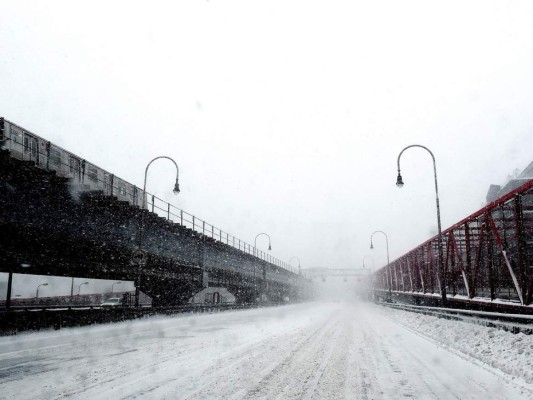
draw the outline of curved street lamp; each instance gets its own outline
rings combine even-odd
[[[155,161],[159,159],[167,159],[171,161],[175,166],[177,171],[175,184],[173,191],[176,195],[179,193],[179,168],[176,162],[171,158],[167,156],[158,156],[151,160],[146,167],[145,172],[143,190],[143,198],[141,210],[141,216],[139,228],[139,233],[138,250],[142,251],[143,240],[144,226],[144,214],[143,210],[146,208],[147,198],[146,194],[147,178],[148,170],[151,164]],[[144,259],[140,258],[138,262],[137,280],[135,290],[135,307],[139,307],[139,296],[140,292],[141,280],[142,268],[144,263]]]
[[[83,285],[87,285],[90,283],[87,281],[85,282],[84,282],[80,284],[79,283],[78,297],[80,294],[82,284]]]
[[[180,192],[179,187],[179,168],[176,162],[171,158],[167,156],[158,156],[151,160],[148,164],[145,170],[144,184],[143,189],[143,199],[142,208],[145,209],[147,200],[146,197],[147,173],[150,166],[153,162],[159,159],[167,159],[171,161],[175,166],[177,170],[177,172],[175,184],[173,191],[176,195]]]
[[[289,266],[294,258],[295,259],[298,260],[298,273],[301,274],[301,263],[300,259],[296,256],[292,256],[289,261]]]
[[[41,283],[43,284],[39,284],[36,289],[36,298],[40,297],[39,296],[39,288],[42,286],[48,286],[48,283]]]
[[[374,234],[379,233],[383,234],[385,237],[386,241],[386,245],[387,261],[386,274],[389,292],[389,299],[391,299],[392,295],[391,296],[392,281],[392,277],[389,270],[390,263],[389,256],[389,252],[388,237],[386,233],[382,231],[374,231],[371,235],[370,240],[371,238],[370,249],[374,249],[372,239]]]
[[[268,250],[271,250],[271,240],[270,236],[266,233],[260,233],[256,235],[254,242],[254,256],[257,254],[255,254],[257,250],[257,246],[256,241],[257,243],[257,238],[262,235],[263,235],[267,236],[269,241],[269,245]]]
[[[114,282],[112,285],[112,289],[111,293],[115,292],[114,291],[114,287],[115,285],[119,285],[123,282],[119,281],[118,282]]]
[[[441,228],[441,222],[438,189],[437,177],[436,162],[433,153],[425,146],[415,144],[406,147],[398,154],[397,165],[398,173],[396,185],[400,188],[402,188],[404,184],[400,169],[400,158],[404,151],[413,147],[419,147],[425,149],[431,155],[433,163],[436,198],[437,219],[438,227],[438,251],[439,273],[439,281],[443,306],[447,306],[446,285],[446,278],[443,261],[442,233]]]
[[[267,236],[269,241],[269,245],[268,249],[270,252],[271,248],[271,240],[270,236],[266,233],[260,233],[256,235],[254,242],[254,256],[258,257],[257,256],[257,240],[259,236],[263,235]],[[256,265],[254,261],[254,297],[257,298],[257,293],[256,274]],[[263,269],[263,279],[266,279],[266,266],[264,266]]]

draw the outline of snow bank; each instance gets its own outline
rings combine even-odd
[[[509,375],[522,379],[529,384],[533,384],[533,335],[526,335],[522,333],[516,334],[493,328],[458,321],[442,319],[435,317],[382,307],[380,312],[392,320],[433,340],[444,346],[489,365]]]

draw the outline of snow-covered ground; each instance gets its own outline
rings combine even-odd
[[[531,368],[533,336],[517,335],[482,327],[417,315],[363,303],[310,303],[288,306],[211,314],[171,316],[92,327],[45,332],[0,338],[0,399],[46,399],[61,398],[86,399],[158,398],[175,399],[388,399],[404,398],[429,399],[533,399]]]
[[[493,328],[463,322],[437,318],[430,316],[402,311],[381,308],[381,313],[407,328],[432,339],[439,346],[447,349],[468,359],[473,359],[489,365],[521,381],[533,384],[533,335],[514,334]]]

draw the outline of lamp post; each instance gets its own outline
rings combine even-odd
[[[270,236],[266,233],[260,233],[256,235],[254,242],[254,255],[255,255],[257,244],[256,246],[257,239],[259,236],[264,235],[268,237],[269,242],[269,246],[268,250],[271,250],[271,241]]]
[[[90,283],[88,281],[84,282],[80,284],[79,283],[78,296],[80,295],[81,287],[83,285],[87,285]]]
[[[270,236],[266,233],[260,233],[256,235],[254,242],[254,256],[258,257],[257,256],[257,240],[259,236],[263,235],[267,236],[269,241],[269,245],[268,249],[270,252],[271,248],[271,240]],[[255,300],[257,297],[257,293],[256,274],[256,265],[254,261],[254,294]],[[266,266],[264,266],[263,269],[263,279],[266,285]]]
[[[112,289],[111,293],[115,292],[114,291],[114,287],[115,285],[119,285],[123,282],[119,281],[112,284]]]
[[[368,255],[367,255],[363,257],[363,268],[366,268],[365,263],[365,261],[367,258],[371,258],[372,262],[372,265],[371,272],[375,265],[374,262],[374,258],[372,256]]]
[[[373,291],[375,291],[375,279],[373,275],[373,271],[375,267],[375,264],[373,256],[367,255],[363,257],[363,269],[367,268],[366,267],[365,265],[365,261],[367,258],[371,258],[372,262],[372,267],[371,267],[369,272],[370,282]],[[373,298],[373,294],[370,294],[369,292],[368,296],[369,300]]]
[[[400,188],[402,188],[404,184],[401,174],[400,167],[400,159],[404,151],[413,147],[419,147],[425,149],[431,155],[433,164],[436,199],[437,218],[438,228],[438,252],[439,274],[439,281],[443,306],[447,306],[446,285],[446,277],[444,268],[443,257],[441,222],[438,189],[437,177],[436,162],[433,153],[425,146],[415,144],[406,147],[398,154],[397,165],[398,173],[396,185]]]
[[[36,298],[40,297],[39,296],[39,288],[42,286],[48,286],[48,283],[41,283],[43,284],[39,284],[36,289]]]
[[[177,171],[175,184],[173,191],[176,195],[179,193],[179,168],[176,162],[171,158],[167,156],[158,156],[151,160],[146,167],[145,172],[143,190],[143,198],[141,210],[141,215],[139,228],[139,232],[138,249],[141,254],[143,242],[144,226],[144,210],[146,207],[147,200],[146,195],[147,178],[148,170],[151,164],[155,161],[159,159],[167,159],[171,161],[175,166]],[[142,268],[145,261],[144,257],[140,257],[137,261],[138,266],[137,275],[137,280],[135,290],[135,307],[139,307],[139,295],[140,291],[141,281]]]
[[[296,256],[292,256],[289,261],[289,263],[290,265],[293,259],[294,259],[298,260],[298,271],[300,275],[301,273],[301,264],[300,259]]]
[[[392,278],[389,269],[390,264],[389,253],[388,237],[386,233],[382,231],[374,231],[371,235],[370,240],[371,238],[370,249],[373,249],[373,244],[372,239],[374,234],[379,233],[383,234],[385,236],[386,242],[387,261],[386,274],[387,279],[388,283],[389,294],[389,298],[390,300],[392,296],[391,294],[392,282]]]

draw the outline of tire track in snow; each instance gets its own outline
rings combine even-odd
[[[331,338],[335,333],[338,316],[334,315],[319,327],[316,331],[306,335],[305,340],[299,343],[281,362],[274,366],[269,366],[269,372],[260,374],[262,378],[253,389],[248,391],[243,398],[247,400],[252,399],[279,398],[283,399],[296,398],[301,398],[302,394],[314,390],[323,371],[320,367],[326,363],[330,355],[329,347],[332,342]]]
[[[517,395],[516,386],[509,385],[502,386],[498,379],[490,379],[485,372],[492,372],[485,369],[477,370],[477,365],[463,356],[458,358],[456,352],[450,352],[437,342],[381,314],[379,325],[375,324],[374,329],[379,329],[376,333],[376,338],[382,345],[382,353],[387,364],[391,366],[393,373],[398,369],[402,372],[394,377],[394,387],[400,389],[399,393],[417,398],[424,397],[435,399],[459,399],[463,400],[487,398],[509,398],[509,393],[513,393],[514,398],[527,398],[524,392]],[[410,387],[408,392],[403,391],[402,385],[408,383]],[[369,311],[365,309],[364,313],[369,316]],[[477,377],[483,372],[483,378]],[[393,334],[387,334],[383,332],[393,332]]]
[[[205,343],[200,343],[200,347],[176,357],[166,360],[159,360],[156,364],[142,366],[140,370],[114,380],[113,389],[107,393],[115,398],[130,398],[149,393],[150,397],[174,399],[219,398],[231,395],[242,384],[241,380],[243,372],[242,367],[247,360],[258,360],[265,359],[272,365],[270,350],[289,338],[291,344],[302,342],[306,336],[313,336],[312,327],[316,325],[321,326],[323,320],[315,320],[310,327],[308,321],[302,326],[300,321],[292,327],[290,324],[274,334],[262,336],[240,337],[238,345],[229,345],[229,343],[220,343],[215,346],[211,344],[204,349]],[[176,370],[175,366],[179,363],[181,359],[186,363],[172,378],[168,378],[169,371]],[[132,392],[132,387],[138,387],[142,383],[142,391]],[[163,373],[157,375],[148,369],[156,368]],[[84,393],[85,398],[90,398],[90,393]],[[281,353],[280,358],[285,355]]]
[[[357,336],[354,337],[350,354],[350,363],[351,369],[347,372],[350,376],[354,376],[355,385],[353,384],[349,387],[352,391],[347,394],[347,398],[350,398],[350,394],[355,394],[355,398],[366,400],[373,398],[372,392],[381,392],[375,374],[376,368],[374,358],[370,352],[369,338],[366,332],[357,332]],[[359,347],[355,347],[358,343]]]
[[[269,371],[282,363],[285,355],[282,351],[278,354],[272,354],[280,341],[284,341],[289,347],[296,346],[301,346],[303,342],[307,341],[316,331],[309,333],[308,336],[302,335],[301,328],[296,331],[287,334],[282,337],[276,336],[267,338],[259,343],[254,343],[253,346],[244,352],[232,351],[227,358],[220,359],[212,368],[217,371],[215,376],[209,377],[207,369],[202,371],[200,380],[203,387],[191,393],[187,394],[185,398],[191,400],[209,398],[210,394],[214,396],[213,392],[215,388],[218,396],[225,395],[231,396],[242,382],[242,374],[244,369],[250,378],[261,374],[265,369]],[[242,388],[239,399],[246,395]],[[221,376],[226,377],[221,385]],[[241,379],[233,379],[237,376]]]
[[[334,335],[330,337],[325,349],[324,353],[317,364],[317,368],[313,377],[305,388],[302,398],[307,400],[316,399],[328,398],[331,393],[343,393],[346,387],[347,376],[346,371],[346,367],[348,360],[348,354],[346,350],[350,350],[350,342],[351,336],[350,325],[344,318],[337,322]]]
[[[329,337],[324,346],[323,352],[320,358],[316,364],[316,367],[312,374],[311,378],[307,382],[304,388],[304,392],[302,398],[304,400],[310,400],[314,399],[317,393],[317,389],[320,382],[329,363],[332,356],[334,350],[338,343],[338,338],[342,331],[335,329],[334,334]]]

